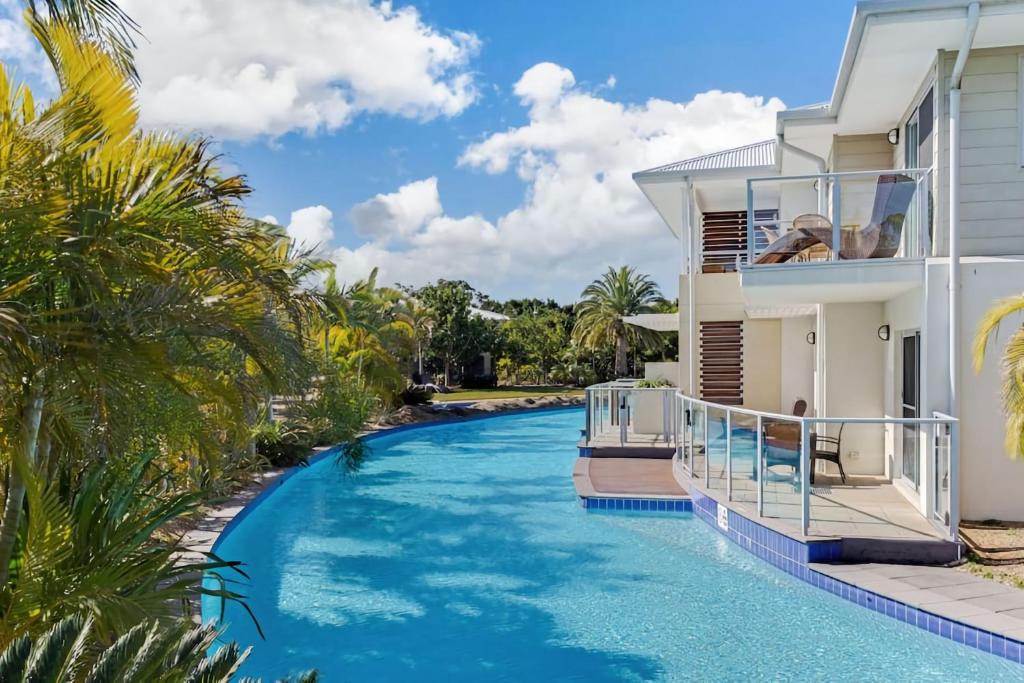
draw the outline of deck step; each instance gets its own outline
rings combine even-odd
[[[843,537],[841,561],[851,563],[879,563],[940,565],[959,561],[963,554],[963,548],[961,544],[943,540],[890,539]]]

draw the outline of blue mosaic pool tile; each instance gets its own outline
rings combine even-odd
[[[621,498],[592,497],[578,497],[580,506],[588,510],[632,511],[641,512],[677,512],[690,513],[694,511],[691,500],[681,499],[668,500],[660,499]]]
[[[1012,661],[1021,662],[1022,653],[1024,650],[1020,643],[1009,639],[1005,639],[1005,651],[1004,656]]]

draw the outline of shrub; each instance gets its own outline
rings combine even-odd
[[[422,385],[411,385],[400,393],[400,399],[404,405],[422,405],[430,402],[433,395],[433,391]]]
[[[671,382],[662,378],[658,378],[656,379],[644,379],[637,382],[635,386],[638,388],[665,388],[673,386]]]
[[[291,422],[270,421],[261,423],[254,431],[253,438],[256,444],[257,454],[261,456],[273,467],[289,467],[306,463],[311,452],[311,434],[301,425]]]

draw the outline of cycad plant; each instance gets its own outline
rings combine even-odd
[[[628,325],[622,319],[627,316],[656,312],[664,300],[658,287],[648,276],[637,272],[634,268],[624,266],[616,270],[610,267],[602,277],[594,281],[583,290],[580,301],[576,305],[576,320],[573,330],[573,340],[583,349],[598,349],[609,346],[614,346],[614,372],[617,377],[625,376],[628,371],[628,357],[631,345],[643,348],[657,348],[661,341],[658,332]]]
[[[133,683],[139,681],[155,683],[227,683],[247,657],[248,650],[241,652],[235,643],[221,647],[209,655],[218,633],[212,626],[191,626],[184,622],[170,623],[144,620],[128,630],[108,647],[89,648],[94,623],[90,618],[70,615],[36,638],[23,636],[12,642],[0,656],[0,679],[6,683]],[[317,676],[314,672],[286,680],[298,683],[315,683]],[[253,681],[243,677],[242,683]]]
[[[984,364],[987,347],[994,343],[1001,325],[1012,319],[1017,325],[1002,353],[1003,378],[1002,399],[1007,420],[1005,442],[1008,453],[1013,457],[1024,456],[1024,329],[1021,325],[1021,313],[1024,313],[1024,295],[1016,295],[1000,301],[981,318],[974,340],[973,357],[976,372],[980,372]]]

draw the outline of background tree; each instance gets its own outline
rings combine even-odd
[[[625,324],[622,317],[655,312],[659,304],[664,300],[656,284],[646,275],[637,273],[634,268],[624,266],[617,270],[610,267],[606,273],[585,288],[575,308],[576,320],[572,335],[574,340],[584,349],[595,349],[607,345],[613,345],[615,351],[614,372],[617,377],[625,376],[628,372],[629,351],[631,345],[655,349],[662,341],[657,332]]]
[[[429,342],[429,349],[442,363],[445,384],[450,384],[452,376],[452,365],[478,354],[482,337],[482,327],[473,321],[469,314],[475,291],[464,282],[440,280],[433,284],[415,290],[415,297],[431,310],[433,322]]]

